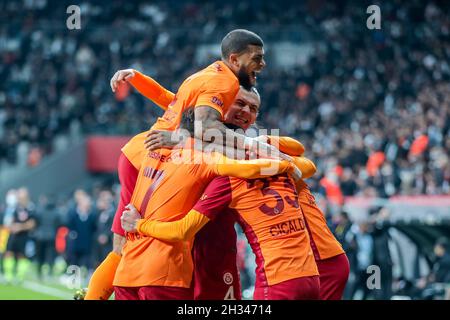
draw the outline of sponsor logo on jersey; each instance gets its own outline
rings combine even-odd
[[[213,96],[211,100],[211,102],[221,107],[223,107],[223,103],[224,105],[223,101],[222,101],[218,98],[214,96]]]

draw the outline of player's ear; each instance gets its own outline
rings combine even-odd
[[[229,63],[237,68],[240,68],[240,63],[239,54],[237,53],[231,53],[228,58]]]

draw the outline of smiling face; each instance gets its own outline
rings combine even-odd
[[[239,127],[246,130],[255,122],[261,104],[260,97],[253,91],[248,91],[241,87],[237,95],[235,100],[226,114],[224,120],[225,123],[230,123]]]
[[[249,90],[251,86],[256,86],[257,74],[262,71],[266,64],[264,60],[264,49],[265,48],[253,45],[249,45],[247,50],[243,53],[237,57],[237,61],[239,69],[237,75],[240,82],[243,87]]]

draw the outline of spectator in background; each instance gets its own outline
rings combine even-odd
[[[0,274],[4,274],[3,261],[3,256],[7,248],[7,244],[10,233],[9,228],[12,222],[14,212],[17,206],[17,192],[14,188],[7,191],[5,199],[5,205],[0,208]]]
[[[94,254],[94,267],[98,266],[104,259],[112,249],[112,237],[111,228],[114,217],[115,212],[115,208],[113,196],[111,192],[104,190],[99,193],[98,198],[96,203],[97,215],[97,229],[96,233],[94,237],[94,244],[93,248]]]
[[[346,300],[350,299],[351,290],[355,280],[355,272],[357,264],[356,257],[356,241],[353,236],[352,233],[353,222],[351,221],[347,212],[342,210],[339,214],[333,217],[333,226],[332,230],[336,238],[341,244],[348,258],[350,266],[350,272],[349,279],[345,288],[343,298]]]
[[[435,258],[428,276],[418,279],[412,291],[413,298],[424,299],[434,299],[438,295],[445,296],[445,286],[447,286],[447,291],[450,284],[450,244],[448,238],[438,238],[434,247],[434,254]]]
[[[35,208],[34,204],[30,201],[28,191],[26,188],[20,188],[17,192],[17,206],[13,212],[11,221],[8,228],[9,228],[10,234],[7,245],[7,249],[3,260],[5,277],[7,282],[11,282],[15,281],[22,282],[29,267],[30,263],[26,255],[26,248],[27,244],[30,239],[30,232],[36,227]]]
[[[435,281],[433,282],[441,283],[450,284],[450,243],[448,238],[439,238],[434,247],[434,252],[436,259],[433,265],[430,277],[430,281]]]
[[[53,198],[42,195],[39,200],[39,203],[36,211],[37,227],[34,236],[36,243],[36,257],[38,276],[41,280],[43,276],[43,268],[46,263],[49,267],[49,275],[53,275],[53,268],[56,256],[55,241],[57,228],[62,224],[61,217],[57,209]]]
[[[67,261],[69,265],[75,265],[81,267],[85,267],[88,271],[91,271],[93,267],[92,262],[92,246],[96,230],[97,220],[95,212],[93,211],[91,197],[81,190],[77,190],[74,195],[76,205],[74,208],[70,209],[67,215],[67,222],[66,224],[69,231],[67,242]]]
[[[367,283],[368,278],[370,274],[367,273],[367,268],[373,264],[373,257],[374,245],[373,238],[371,233],[373,225],[369,222],[362,222],[352,228],[352,235],[350,241],[355,241],[357,250],[356,255],[356,262],[355,279],[350,295],[350,299],[354,299],[355,295],[358,291],[362,290],[362,295],[361,299],[366,300],[370,292]]]
[[[382,29],[369,32],[361,28],[360,21],[367,19],[367,1],[322,2],[316,11],[305,1],[290,1],[281,6],[274,2],[266,2],[253,11],[247,5],[237,5],[238,1],[224,2],[217,1],[204,5],[196,1],[153,1],[135,0],[124,6],[119,2],[87,1],[83,11],[93,29],[83,28],[75,33],[61,33],[54,23],[58,12],[65,12],[65,2],[27,1],[27,15],[21,14],[23,9],[13,1],[5,2],[0,13],[0,74],[3,80],[0,93],[0,162],[12,164],[19,162],[23,152],[31,165],[39,164],[41,158],[55,150],[62,136],[96,133],[109,134],[134,134],[145,130],[160,114],[158,108],[147,108],[145,99],[125,91],[113,96],[104,77],[125,64],[150,74],[174,91],[185,77],[207,60],[209,44],[234,26],[248,27],[248,20],[269,43],[286,42],[295,47],[300,39],[307,53],[300,59],[288,59],[284,51],[270,50],[267,57],[273,61],[258,79],[260,92],[265,102],[265,117],[261,121],[261,127],[281,129],[281,134],[301,138],[312,160],[317,164],[318,174],[311,179],[310,186],[322,186],[335,202],[341,203],[342,196],[369,194],[384,197],[403,194],[448,194],[450,190],[450,71],[449,10],[447,1],[410,1],[402,3],[387,1],[379,4],[384,16]],[[184,16],[183,27],[171,20],[170,16]],[[342,168],[335,177],[329,177],[336,167]],[[300,22],[302,27],[291,31]],[[299,21],[299,16],[308,18]]]
[[[369,219],[373,222],[373,233],[372,231],[374,247],[373,254],[373,264],[380,268],[381,285],[381,289],[374,289],[375,300],[390,300],[392,296],[392,286],[393,278],[392,271],[393,265],[389,247],[389,242],[390,238],[389,233],[390,224],[389,221],[390,213],[388,208],[384,207],[371,209],[369,213],[370,215]]]

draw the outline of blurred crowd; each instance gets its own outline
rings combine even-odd
[[[37,277],[42,280],[55,277],[59,271],[53,270],[58,257],[63,261],[64,267],[59,272],[65,272],[65,267],[73,265],[83,268],[85,279],[100,263],[112,249],[112,234],[110,230],[116,207],[116,194],[109,188],[95,188],[91,194],[81,189],[77,189],[71,198],[58,198],[41,195],[36,204],[31,201],[26,188],[8,190],[5,201],[0,206],[0,252],[2,263],[0,263],[0,275],[3,275],[3,280],[9,283],[20,282],[25,279],[29,266],[30,258],[34,263]]]
[[[67,274],[69,265],[80,267],[82,278],[81,285],[86,286],[90,275],[112,249],[112,236],[111,227],[118,197],[117,186],[100,186],[94,186],[90,193],[78,188],[69,198],[56,198],[41,196],[35,204],[31,201],[26,187],[9,191],[4,202],[0,204],[0,283],[20,283],[25,280],[37,279],[45,283]],[[329,227],[343,246],[349,259],[351,273],[343,299],[379,299],[388,300],[400,295],[409,299],[450,299],[450,243],[447,237],[437,239],[431,261],[428,270],[415,278],[409,278],[394,272],[394,260],[392,256],[390,229],[389,210],[383,206],[371,209],[369,220],[354,223],[344,211],[328,220]],[[241,230],[238,227],[237,260],[244,298],[250,299],[253,293],[255,260]],[[379,268],[379,278],[370,281],[372,273],[371,266]],[[58,261],[62,261],[62,267],[56,267]],[[367,283],[372,283],[375,287],[370,287]]]
[[[0,3],[0,75],[3,80],[0,85],[0,166],[14,164],[20,155],[26,155],[28,166],[38,165],[42,157],[54,150],[58,137],[72,132],[132,135],[148,128],[161,113],[158,108],[126,89],[112,95],[108,81],[117,69],[132,67],[152,76],[174,92],[185,77],[213,61],[215,56],[198,62],[196,49],[202,44],[217,44],[226,32],[238,27],[244,27],[258,32],[267,44],[267,66],[257,81],[263,101],[259,124],[266,128],[280,128],[280,133],[301,139],[307,149],[307,154],[318,165],[318,173],[310,182],[313,190],[340,204],[345,196],[360,195],[386,197],[401,194],[450,194],[450,85],[450,7],[446,1],[385,1],[381,4],[381,30],[368,30],[366,9],[373,1],[308,1],[302,2],[212,1],[205,4],[199,1],[109,1],[81,2],[81,30],[68,30],[64,15],[69,1],[25,0]],[[300,44],[308,43],[313,45],[307,64],[286,68],[276,67],[273,46],[280,40]]]

